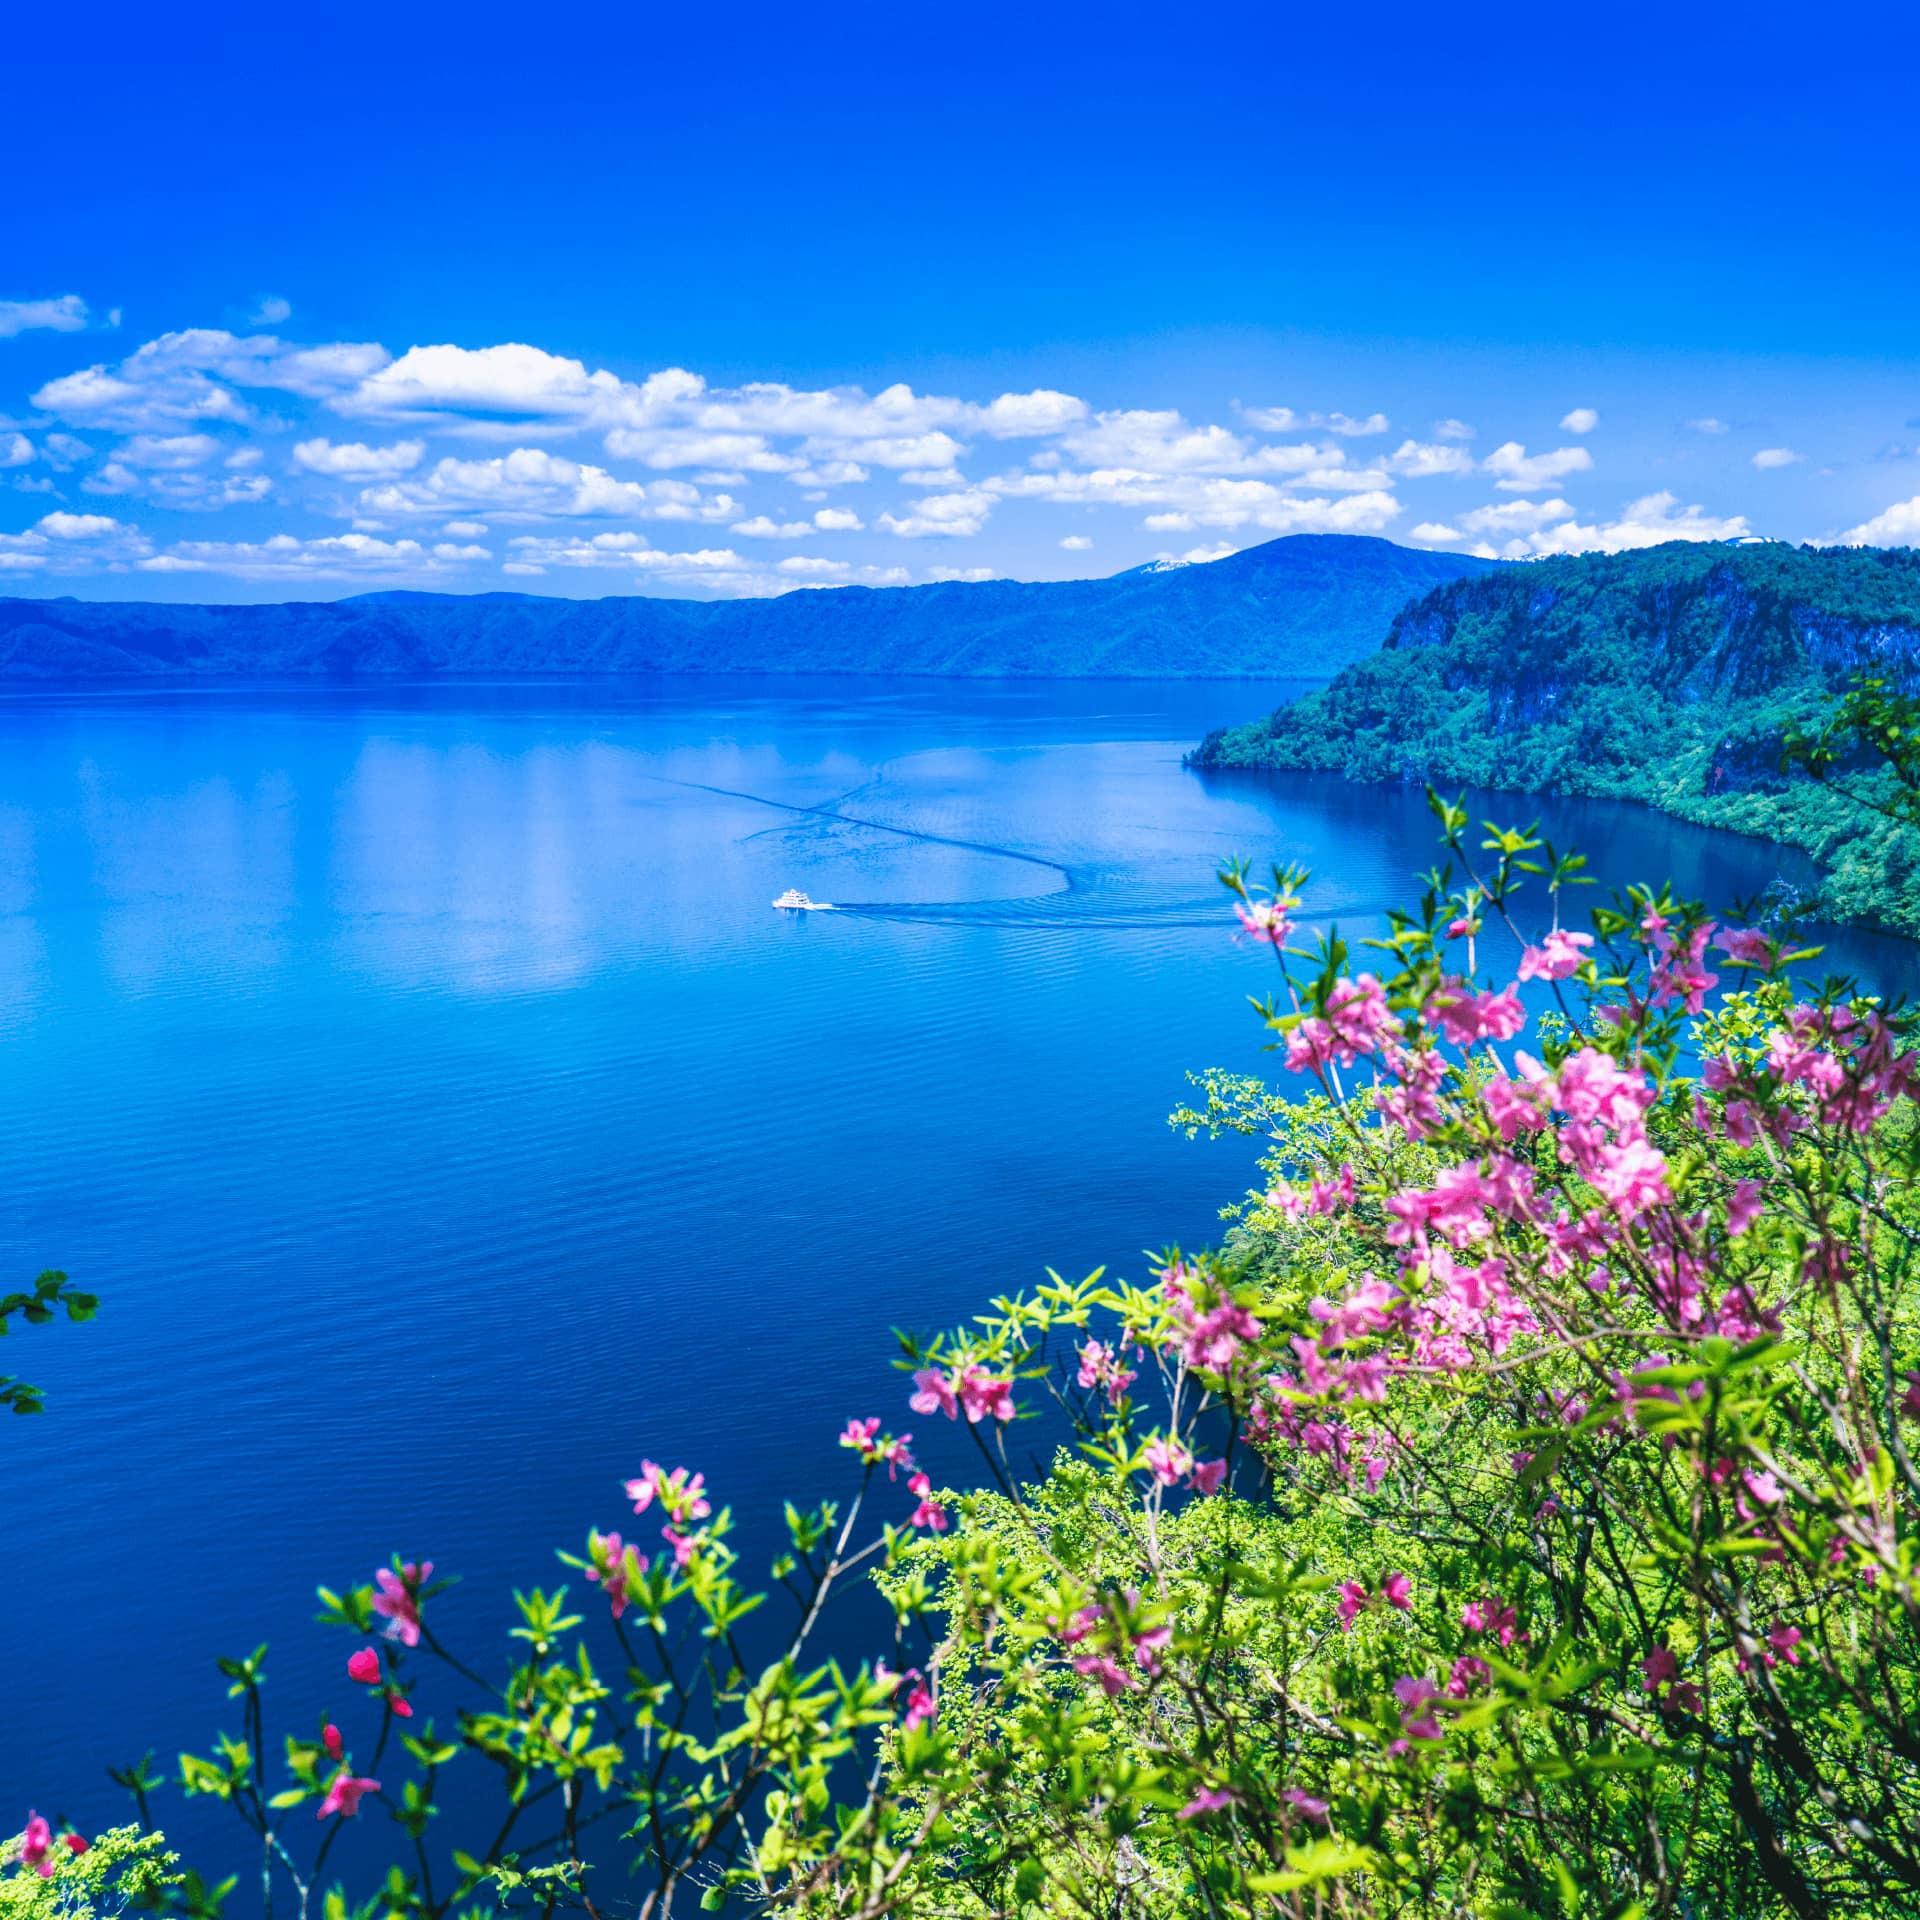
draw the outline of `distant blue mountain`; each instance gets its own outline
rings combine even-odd
[[[1030,583],[999,581],[878,589],[799,590],[776,598],[700,602],[633,596],[586,601],[510,594],[463,596],[391,591],[338,601],[242,606],[0,599],[0,676],[41,678],[259,674],[408,676],[471,673],[804,672],[1053,677],[1276,677],[1329,675],[1379,647],[1400,607],[1431,589],[1494,564],[1355,536],[1297,534],[1203,565],[1152,564],[1103,579]]]

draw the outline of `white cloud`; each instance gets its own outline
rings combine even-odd
[[[440,543],[430,546],[410,538],[388,541],[357,532],[305,540],[283,533],[259,542],[178,542],[162,554],[141,562],[142,570],[159,572],[214,571],[256,581],[363,575],[411,579],[457,571],[492,557],[487,548]]]
[[[1500,445],[1482,464],[1483,470],[1500,476],[1495,483],[1500,490],[1521,492],[1534,491],[1553,485],[1567,474],[1592,470],[1593,462],[1590,453],[1583,447],[1566,448],[1528,457],[1523,444],[1511,441]]]
[[[116,450],[113,458],[134,467],[178,471],[202,465],[219,453],[221,443],[203,432],[169,436],[138,435]]]
[[[632,459],[660,471],[689,467],[724,466],[747,471],[778,474],[791,474],[807,463],[801,457],[772,451],[763,435],[715,432],[689,427],[617,428],[608,431],[604,444],[608,453],[617,458]]]
[[[972,423],[975,429],[993,438],[1052,436],[1084,419],[1088,411],[1084,400],[1050,389],[1038,389],[1026,394],[1002,394],[977,414]]]
[[[442,514],[467,510],[510,521],[581,516],[691,520],[731,520],[740,504],[725,493],[707,497],[686,482],[668,479],[648,483],[619,479],[600,467],[578,463],[538,448],[522,447],[502,456],[477,460],[443,457],[425,477],[367,488],[358,499],[363,511],[377,515]]]
[[[1468,441],[1476,437],[1476,431],[1470,424],[1452,417],[1434,421],[1432,430],[1436,439],[1460,442]]]
[[[1529,531],[1575,517],[1575,509],[1563,498],[1554,498],[1543,502],[1524,500],[1488,505],[1468,511],[1458,516],[1460,524],[1466,531],[1493,535]]]
[[[1059,547],[1068,551],[1089,551],[1095,544],[1090,537],[1082,535],[1068,535],[1058,542]]]
[[[351,416],[455,426],[495,425],[511,433],[531,426],[585,424],[617,407],[626,391],[644,396],[645,388],[629,390],[615,375],[604,371],[590,373],[581,361],[556,355],[520,342],[475,349],[444,344],[415,347],[374,371],[332,401],[335,411]]]
[[[1150,523],[1155,530],[1187,530],[1200,525],[1230,529],[1256,525],[1275,533],[1310,531],[1380,532],[1401,510],[1391,491],[1379,488],[1353,493],[1341,500],[1292,493],[1267,480],[1193,474],[1162,474],[1120,468],[1089,471],[1012,472],[982,482],[982,490],[1006,499],[1039,498],[1059,503],[1158,509]]]
[[[851,460],[816,461],[792,472],[789,477],[794,484],[810,488],[824,488],[865,483],[870,478],[869,469]]]
[[[1267,408],[1243,408],[1239,409],[1242,418],[1257,430],[1269,432],[1285,432],[1321,429],[1346,437],[1365,437],[1387,432],[1391,423],[1383,413],[1377,412],[1357,418],[1340,411],[1300,413],[1289,407]]]
[[[873,438],[846,443],[833,442],[814,435],[805,442],[802,450],[811,456],[832,454],[855,462],[892,469],[916,468],[949,471],[968,449],[941,430],[917,435]]]
[[[925,577],[930,583],[977,583],[1000,577],[993,568],[986,566],[964,567],[945,565],[937,565],[926,568]]]
[[[824,578],[844,577],[852,571],[849,563],[826,558],[802,556],[790,556],[777,563],[779,572],[791,575]]]
[[[92,448],[86,443],[64,432],[56,432],[46,436],[43,442],[43,451],[48,463],[64,473],[91,456]]]
[[[1766,448],[1755,452],[1751,458],[1751,464],[1757,471],[1771,471],[1781,469],[1804,460],[1804,456],[1792,450],[1784,448]]]
[[[777,523],[764,514],[736,523],[729,528],[735,534],[759,539],[790,540],[808,537],[815,529],[810,521]]]
[[[1420,546],[1442,546],[1460,543],[1466,536],[1458,529],[1444,523],[1434,522],[1421,522],[1410,528],[1407,538],[1413,543]]]
[[[336,343],[301,348],[266,335],[239,337],[219,329],[191,329],[158,336],[109,371],[104,362],[45,383],[31,398],[36,407],[70,421],[130,431],[161,430],[175,424],[208,421],[246,422],[252,411],[233,388],[265,389],[325,400],[358,383],[388,359],[385,349],[372,343]]]
[[[86,302],[78,295],[68,294],[50,298],[20,301],[0,300],[0,339],[10,338],[29,331],[44,330],[71,332],[83,330],[88,322],[89,310]]]
[[[1063,445],[1073,457],[1094,467],[1122,468],[1159,474],[1232,470],[1247,458],[1248,446],[1242,438],[1219,426],[1193,427],[1175,410],[1123,410],[1100,413],[1089,423],[1065,435]]]
[[[977,489],[965,492],[929,496],[916,503],[910,512],[901,517],[885,511],[878,517],[877,525],[900,538],[969,537],[981,532],[996,503],[994,495]]]
[[[1438,443],[1424,443],[1407,438],[1386,463],[1394,472],[1412,478],[1421,478],[1472,473],[1475,464],[1471,456],[1456,446]]]
[[[1690,420],[1685,423],[1690,430],[1707,435],[1722,435],[1730,431],[1729,424],[1715,417],[1709,416]]]
[[[54,511],[44,516],[37,524],[37,529],[51,537],[64,540],[91,539],[123,530],[123,523],[110,516]]]
[[[291,303],[278,295],[263,295],[256,303],[248,318],[249,324],[257,326],[274,326],[283,323],[292,315]]]
[[[1904,502],[1893,504],[1879,514],[1842,535],[1841,543],[1846,545],[1911,546],[1920,545],[1920,495]]]
[[[1592,432],[1599,425],[1599,416],[1596,410],[1589,407],[1579,407],[1569,411],[1559,422],[1561,430],[1581,435]]]
[[[295,463],[309,472],[356,482],[367,482],[407,472],[418,466],[426,451],[423,440],[404,440],[382,448],[357,442],[335,443],[322,437],[297,442],[292,451]]]
[[[41,517],[33,526],[20,534],[0,534],[0,574],[123,572],[153,550],[138,527],[109,516],[56,510]]]
[[[23,434],[17,432],[0,433],[0,470],[29,465],[37,456],[32,442]]]
[[[491,529],[484,523],[472,520],[460,519],[447,521],[442,530],[445,534],[461,538],[474,539],[485,537]]]
[[[1715,517],[1693,504],[1676,513],[1679,502],[1673,493],[1663,490],[1628,503],[1617,521],[1588,527],[1570,520],[1528,537],[1527,550],[1537,554],[1595,551],[1614,552],[1655,545],[1674,540],[1701,541],[1738,539],[1751,533],[1744,516]]]
[[[846,509],[822,508],[814,512],[812,525],[820,531],[862,531],[865,525],[856,513]]]

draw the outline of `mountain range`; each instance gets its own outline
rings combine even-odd
[[[1403,548],[1378,537],[1295,534],[1204,564],[1151,563],[1107,578],[1027,583],[1008,580],[872,589],[799,590],[774,598],[702,602],[638,596],[575,600],[515,594],[449,595],[392,591],[327,602],[221,606],[0,597],[0,677],[113,678],[161,675],[388,676],[682,672],[876,673],[955,676],[1259,678],[1326,677],[1376,648],[1404,603],[1494,562]]]

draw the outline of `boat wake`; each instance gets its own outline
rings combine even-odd
[[[837,804],[801,804],[731,788],[653,775],[661,783],[749,803],[782,812],[1041,868],[1058,878],[1059,884],[1040,893],[958,901],[833,901],[830,910],[838,915],[923,924],[1021,929],[1142,930],[1217,929],[1232,920],[1228,903],[1217,888],[1208,891],[1152,889],[1098,868],[1077,866],[1024,850],[911,828],[849,812]],[[1374,918],[1387,911],[1383,904],[1355,902],[1333,909],[1295,914],[1299,925]],[[808,903],[816,912],[828,903]]]

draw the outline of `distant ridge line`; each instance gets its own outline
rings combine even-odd
[[[1370,535],[1288,535],[1217,561],[1169,567],[1153,563],[1100,579],[799,590],[772,598],[703,602],[624,595],[589,601],[501,593],[467,596],[396,591],[325,601],[222,605],[0,598],[0,678],[94,680],[263,675],[324,678],[716,672],[1062,678],[1325,678],[1379,646],[1399,609],[1437,587],[1500,563],[1403,547]]]

